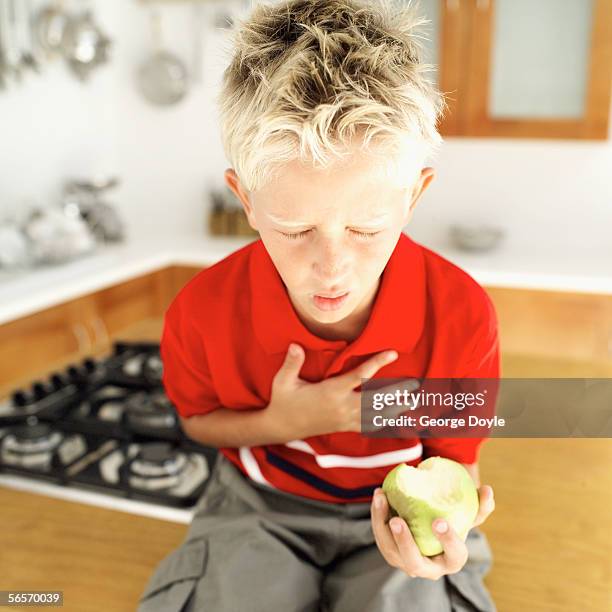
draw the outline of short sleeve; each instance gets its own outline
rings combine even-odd
[[[493,379],[485,384],[489,392],[486,405],[487,411],[487,416],[493,416],[499,392],[500,364],[500,350],[497,318],[493,304],[487,296],[487,308],[481,324],[478,329],[472,337],[474,342],[469,358],[459,368],[455,378],[464,378]],[[487,438],[465,438],[434,438],[422,439],[425,456],[442,456],[466,464],[471,464],[478,461],[479,448]]]
[[[162,382],[168,397],[180,415],[185,418],[196,415],[203,415],[220,407],[218,397],[215,391],[204,347],[203,339],[193,327],[181,304],[175,299],[165,314],[160,353],[163,364]]]

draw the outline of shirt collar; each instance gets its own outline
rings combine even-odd
[[[360,336],[350,343],[344,340],[330,340],[321,338],[308,330],[300,320],[290,300],[284,284],[261,240],[256,241],[250,254],[249,271],[252,304],[251,313],[253,329],[259,342],[269,354],[286,353],[290,342],[296,342],[307,350],[342,350],[348,346],[351,354],[369,354],[393,348],[399,352],[411,352],[422,334],[426,307],[425,266],[421,247],[402,232],[382,274],[380,286],[368,321]]]

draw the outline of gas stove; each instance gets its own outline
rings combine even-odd
[[[115,342],[111,355],[101,358],[89,357],[61,372],[53,372],[46,381],[34,381],[29,388],[16,390],[0,404],[0,484],[82,502],[188,523],[193,509],[205,486],[217,453],[216,449],[201,445],[188,438],[181,429],[175,408],[166,395],[161,381],[163,369],[158,343]]]

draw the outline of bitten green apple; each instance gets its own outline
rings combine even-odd
[[[406,521],[418,547],[424,556],[432,556],[443,552],[443,547],[431,529],[433,521],[438,518],[445,519],[464,541],[475,520],[479,506],[479,497],[474,481],[464,466],[455,461],[440,457],[430,457],[419,464],[416,468],[403,463],[398,465],[386,475],[382,488],[393,511]]]

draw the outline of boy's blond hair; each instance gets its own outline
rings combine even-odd
[[[408,143],[419,142],[423,158],[434,153],[443,140],[437,130],[437,123],[446,105],[443,96],[426,76],[433,66],[421,62],[422,47],[416,29],[426,22],[414,1],[401,6],[390,0],[285,0],[281,2],[258,3],[246,18],[236,20],[231,61],[225,70],[217,102],[220,114],[222,143],[227,157],[245,189],[255,192],[273,178],[275,171],[285,163],[297,159],[310,162],[316,167],[329,167],[334,160],[347,157],[354,135],[360,135],[360,149],[381,153],[388,163]]]

